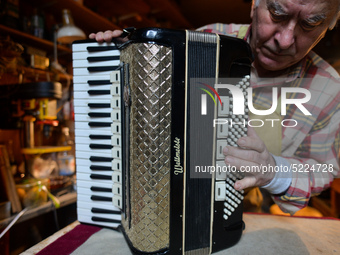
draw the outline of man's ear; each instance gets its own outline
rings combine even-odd
[[[255,2],[258,0],[252,0],[251,10],[250,14],[251,20],[253,18],[254,12],[256,7]]]

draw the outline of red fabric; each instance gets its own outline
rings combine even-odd
[[[92,235],[100,230],[101,228],[99,227],[88,225],[81,224],[77,226],[72,230],[59,238],[39,252],[38,251],[37,255],[57,255],[64,254],[62,255],[70,254],[81,245]]]

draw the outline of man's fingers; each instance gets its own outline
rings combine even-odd
[[[248,128],[248,132],[246,137],[240,137],[242,138],[238,139],[237,144],[242,148],[249,149],[257,151],[261,153],[262,152],[266,149],[265,145],[261,139],[258,136],[253,128],[249,126]]]
[[[100,32],[96,33],[91,33],[89,36],[90,39],[94,39],[99,42],[103,42],[104,40],[104,34],[103,32]]]
[[[234,187],[236,190],[240,191],[247,188],[252,187],[254,187],[256,184],[256,178],[253,176],[245,176],[244,178],[235,182]]]
[[[111,42],[113,38],[116,38],[120,36],[120,35],[124,32],[120,30],[116,30],[112,31],[110,30],[108,30],[104,32],[91,33],[89,36],[90,39],[94,39],[99,42]]]
[[[234,166],[238,167],[242,166],[242,164],[248,165],[248,163],[252,162],[256,164],[262,163],[261,162],[261,154],[258,152],[254,150],[249,150],[237,148],[237,147],[228,146],[223,149],[224,156],[225,155],[227,158],[226,162],[229,159],[242,160],[242,163],[241,161],[236,165]],[[233,164],[236,162],[230,162],[229,163]]]

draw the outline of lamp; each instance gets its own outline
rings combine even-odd
[[[86,37],[85,33],[79,28],[75,26],[73,19],[71,15],[70,10],[66,9],[65,8],[62,12],[63,26],[58,30],[57,35],[57,40],[59,43],[66,44],[71,44],[73,41],[78,40],[85,39]]]

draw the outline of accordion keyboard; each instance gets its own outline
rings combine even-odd
[[[77,176],[77,209],[78,219],[80,222],[116,228],[120,225],[121,217],[120,206],[122,202],[121,193],[121,180],[120,176],[121,160],[120,106],[120,88],[119,73],[116,71],[119,65],[119,50],[115,47],[113,43],[105,43],[101,44],[88,40],[73,44],[74,95],[75,129],[76,158]]]

